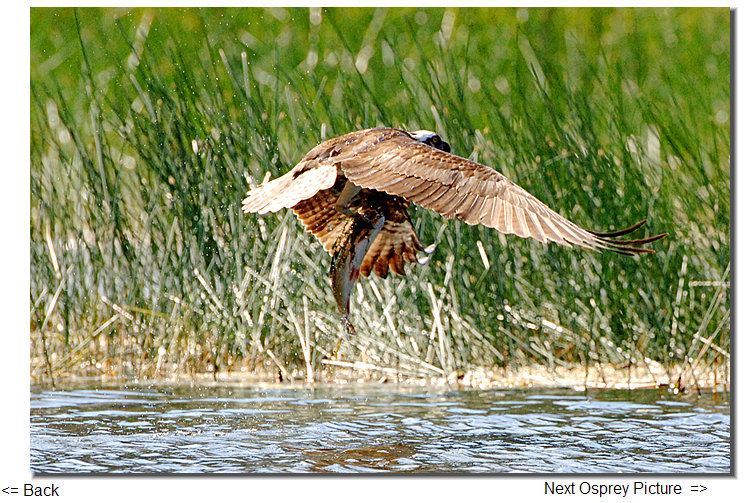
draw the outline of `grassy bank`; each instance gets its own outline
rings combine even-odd
[[[729,14],[727,9],[390,9],[219,9],[203,10],[31,9],[31,349],[33,378],[83,373],[148,377],[160,372],[269,371],[298,376],[326,369],[342,334],[327,278],[328,257],[288,211],[263,217],[242,215],[239,204],[249,186],[286,171],[319,141],[357,129],[379,125],[439,131],[457,154],[491,165],[582,226],[604,232],[648,218],[647,233],[669,232],[653,256],[623,257],[546,245],[451,221],[417,208],[412,215],[422,242],[439,244],[428,267],[410,267],[407,278],[362,280],[351,301],[358,336],[341,340],[339,357],[378,368],[393,368],[410,377],[448,376],[479,367],[540,365],[551,368],[601,364],[644,366],[649,359],[679,368],[707,366],[728,372],[730,344],[730,80]]]

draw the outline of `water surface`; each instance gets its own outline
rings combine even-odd
[[[728,473],[730,469],[730,395],[722,393],[683,397],[657,390],[577,392],[563,389],[509,391],[448,389],[366,384],[357,386],[278,387],[132,387],[51,391],[31,388],[31,470],[35,472],[100,473],[291,473],[324,472],[595,473],[599,472],[660,473]]]

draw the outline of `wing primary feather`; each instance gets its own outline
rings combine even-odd
[[[644,225],[648,220],[643,220],[627,228],[618,231],[606,232],[598,232],[588,231],[592,234],[598,237],[603,238],[611,238],[620,236],[628,234],[636,230]]]
[[[516,208],[514,209],[516,217],[514,220],[514,233],[520,237],[524,238],[529,237],[528,227],[525,214],[525,209],[521,208]]]
[[[555,226],[553,220],[546,217],[542,217],[540,222],[545,233],[551,241],[564,245],[566,245],[565,241],[562,237],[559,230]]]
[[[547,243],[547,238],[545,234],[539,221],[539,217],[532,212],[526,212],[528,217],[527,220],[528,229],[531,236],[543,243]]]
[[[506,202],[503,206],[504,216],[504,221],[505,231],[503,232],[509,233],[513,233],[513,213],[514,207],[510,204]]]

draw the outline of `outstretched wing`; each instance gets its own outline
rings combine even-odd
[[[654,251],[639,246],[663,238],[665,234],[634,240],[617,240],[613,238],[627,234],[643,225],[644,221],[626,229],[609,233],[599,233],[584,229],[558,214],[528,192],[492,168],[445,152],[416,141],[404,131],[386,129],[380,131],[379,141],[370,141],[356,149],[354,155],[340,156],[337,162],[340,169],[351,182],[361,187],[381,191],[435,211],[448,218],[458,218],[472,225],[480,224],[522,237],[530,237],[545,243],[551,241],[567,246],[575,245],[586,248],[609,249],[622,254],[628,254]]]
[[[385,219],[384,225],[365,256],[360,271],[366,277],[373,271],[382,278],[386,278],[390,269],[397,274],[405,274],[404,262],[418,262],[417,252],[424,251],[412,225],[403,200],[385,194],[362,191],[350,203],[352,210],[358,210],[364,206],[377,208],[383,212]],[[292,208],[307,231],[313,234],[321,243],[326,251],[331,253],[335,243],[345,228],[345,221],[350,218],[335,210],[334,206],[346,181],[341,176],[332,188],[320,191],[313,196],[298,203]]]

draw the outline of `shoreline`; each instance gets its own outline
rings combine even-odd
[[[127,386],[272,387],[395,384],[419,387],[455,387],[479,390],[494,389],[570,388],[577,391],[590,390],[630,390],[653,389],[667,390],[674,394],[702,391],[730,393],[730,377],[727,370],[720,368],[682,368],[678,365],[667,367],[655,361],[649,361],[642,365],[622,367],[610,364],[576,365],[551,369],[537,365],[530,365],[517,368],[483,367],[452,373],[446,376],[415,377],[397,373],[395,369],[373,369],[360,362],[326,361],[322,368],[315,372],[312,380],[308,380],[302,371],[294,371],[280,378],[281,372],[237,370],[233,371],[184,373],[162,370],[155,375],[145,376],[83,372],[78,373],[66,372],[54,376],[54,388],[63,388],[88,383],[110,386]],[[50,386],[52,381],[38,365],[29,377],[31,386]]]

